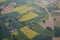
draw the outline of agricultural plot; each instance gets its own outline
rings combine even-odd
[[[13,11],[15,11],[19,13],[20,14],[24,14],[28,12],[29,11],[33,10],[34,8],[33,7],[21,6],[20,7],[16,7]]]
[[[18,20],[19,21],[27,21],[32,19],[38,17],[38,14],[31,12],[28,13],[28,14],[21,16],[23,17]]]
[[[38,33],[33,31],[34,30],[32,30],[25,26],[25,27],[18,29],[21,31],[22,31],[23,34],[27,36],[27,38],[31,39],[37,35],[38,35]]]

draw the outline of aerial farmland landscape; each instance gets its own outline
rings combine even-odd
[[[0,40],[60,40],[60,0],[0,0]]]

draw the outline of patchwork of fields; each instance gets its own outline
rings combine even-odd
[[[58,0],[0,0],[0,40],[60,40],[60,1]]]

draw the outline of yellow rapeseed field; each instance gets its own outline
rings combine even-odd
[[[33,10],[35,8],[31,7],[23,6],[18,6],[20,7],[16,7],[13,11],[15,11],[19,13],[20,14],[24,14],[28,12],[29,11]]]
[[[38,15],[36,13],[30,12],[29,13],[22,16],[23,17],[17,20],[19,21],[27,21],[37,17]]]
[[[38,35],[38,33],[30,29],[28,29],[30,28],[26,26],[24,27],[19,29],[24,35],[30,39],[31,39],[36,36]]]

